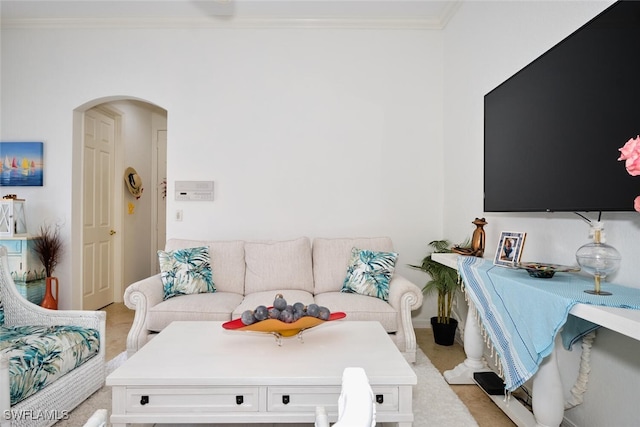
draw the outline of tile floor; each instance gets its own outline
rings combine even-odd
[[[481,427],[512,427],[516,425],[498,409],[489,399],[480,388],[474,385],[451,385],[452,388],[469,409],[471,413]],[[106,329],[107,337],[106,361],[110,360],[126,349],[126,337],[132,323],[134,312],[121,303],[114,303],[102,309],[107,313]],[[416,332],[418,344],[434,365],[441,372],[454,368],[465,359],[463,347],[457,343],[452,346],[441,346],[434,343],[431,329],[417,329]]]

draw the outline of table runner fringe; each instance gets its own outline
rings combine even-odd
[[[492,360],[494,365],[497,369],[497,374],[504,382],[504,373],[502,361],[499,354],[496,350],[486,330],[483,325],[477,310],[474,304],[470,304],[468,295],[465,289],[464,283],[458,274],[458,282],[460,285],[466,302],[467,302],[469,309],[467,315],[473,315],[481,333],[482,338],[490,352],[489,358]],[[504,401],[509,403],[512,393],[505,389]]]
[[[583,403],[584,399],[584,395],[588,387],[588,380],[591,369],[590,366],[590,360],[591,348],[596,335],[595,329],[583,337],[581,346],[582,352],[578,376],[575,383],[570,391],[571,397],[566,400],[564,406],[565,410],[573,408]],[[466,291],[464,282],[458,273],[458,281],[469,308],[467,315],[473,315],[481,332],[481,335],[488,349],[490,349],[490,356],[498,370],[498,376],[504,380],[504,373],[502,361],[486,330],[483,325],[477,310],[474,304],[470,304],[468,295]],[[512,393],[505,389],[504,401],[509,402]]]

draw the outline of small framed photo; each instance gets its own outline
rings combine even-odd
[[[503,232],[501,233],[494,261],[495,265],[509,266],[510,267],[520,262],[522,252],[525,240],[526,233],[522,232]]]

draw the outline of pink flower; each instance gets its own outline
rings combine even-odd
[[[628,173],[632,176],[636,176],[640,175],[640,136],[635,137],[628,140],[624,146],[619,149],[621,154],[618,160],[625,160],[625,166]]]
[[[640,135],[628,140],[623,147],[619,148],[621,154],[617,161],[625,160],[625,166],[628,173],[632,176],[636,176],[640,175]],[[634,199],[634,209],[640,213],[640,195]]]
[[[628,173],[632,176],[636,176],[640,175],[640,156],[635,157],[637,158],[631,159],[627,159],[625,163],[625,166]]]
[[[631,156],[635,152],[637,156],[637,153],[640,148],[640,136],[635,137],[637,138],[632,138],[627,141],[624,146],[619,149],[621,153],[619,160],[625,160]]]

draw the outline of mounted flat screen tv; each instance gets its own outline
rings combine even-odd
[[[640,133],[640,2],[620,1],[610,7],[490,92],[484,97],[484,211],[490,212],[597,211],[633,211],[633,199],[640,194],[640,178],[628,175],[622,162],[618,160],[620,147]]]

